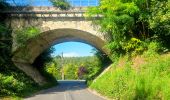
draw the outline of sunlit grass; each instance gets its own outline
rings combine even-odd
[[[94,89],[100,93],[108,97],[116,99],[127,100],[166,100],[170,99],[170,73],[170,57],[169,57],[166,55],[162,56],[160,56],[155,58],[153,57],[149,60],[146,58],[145,57],[146,61],[145,64],[141,64],[139,69],[135,68],[134,69],[133,62],[129,61],[124,64],[124,65],[120,67],[114,66],[113,65],[111,70],[110,70],[101,77],[91,84],[90,88]]]

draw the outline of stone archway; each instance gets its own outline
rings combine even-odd
[[[31,65],[38,56],[46,49],[55,44],[56,44],[68,41],[74,41],[83,42],[91,45],[95,47],[101,51],[107,54],[110,52],[102,47],[104,46],[106,41],[95,35],[85,31],[75,29],[63,28],[61,29],[56,29],[48,31],[46,31],[42,33],[38,36],[28,41],[25,47],[19,48],[14,52],[12,60],[17,67],[23,71],[29,76],[36,82],[40,85],[42,85],[46,83],[45,78]]]

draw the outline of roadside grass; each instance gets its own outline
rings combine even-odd
[[[24,92],[18,95],[13,95],[0,97],[0,100],[24,100],[22,99],[30,96],[31,96],[40,91],[46,89],[50,88],[57,85],[58,84],[50,83],[51,84],[47,84],[43,86],[38,86],[40,87],[36,86],[38,87],[32,87],[31,89],[23,91]]]
[[[28,97],[32,95],[41,90],[49,88],[57,85],[58,84],[56,80],[56,82],[50,82],[45,85],[41,86],[40,86],[32,81],[30,80],[29,79],[27,80],[24,79],[27,79],[28,78],[24,78],[21,80],[17,80],[19,79],[11,75],[8,75],[0,74],[0,100],[21,100],[26,97]],[[26,81],[22,81],[24,80],[25,80]]]
[[[113,64],[111,69],[98,79],[90,85],[90,88],[95,90],[103,95],[108,97],[112,99],[127,100],[166,100],[170,99],[170,58],[169,54],[164,55],[151,56],[145,57],[147,56],[143,55],[140,57],[146,61],[142,64],[139,64],[137,68],[134,64],[133,60],[124,59],[127,57],[123,57],[118,61]],[[123,58],[125,63],[123,64],[119,64]],[[122,65],[120,66],[117,65]]]

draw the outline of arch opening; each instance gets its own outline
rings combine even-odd
[[[38,69],[45,78],[50,82],[54,82],[60,80],[85,80],[88,82],[94,79],[94,77],[97,77],[103,70],[105,68],[111,63],[109,59],[104,55],[100,51],[93,47],[88,44],[83,43],[79,42],[64,42],[55,45],[49,48],[45,51],[39,56],[36,59],[33,64],[34,67],[38,68]]]
[[[109,52],[107,49],[103,48],[106,42],[98,36],[91,33],[80,30],[74,29],[57,29],[48,31],[42,33],[38,36],[29,40],[25,46],[26,47],[19,48],[14,52],[13,61],[17,67],[23,71],[29,76],[34,79],[34,81],[41,85],[46,83],[46,81],[44,77],[42,76],[41,75],[36,68],[32,67],[32,64],[35,60],[43,51],[52,46],[60,43],[73,41],[76,42],[80,42],[88,44],[96,48],[100,51],[109,56]]]

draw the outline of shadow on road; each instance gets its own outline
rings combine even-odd
[[[59,80],[58,83],[60,84],[55,87],[44,90],[41,91],[30,97],[24,99],[27,100],[105,100],[93,94],[87,90],[86,81],[84,80],[63,80],[65,81]]]
[[[50,88],[46,90],[41,91],[37,94],[44,94],[49,93],[47,94],[51,93],[50,94],[58,92],[73,91],[82,90],[87,88],[86,83],[85,85],[85,80],[58,80],[59,85],[55,86],[57,87]]]

